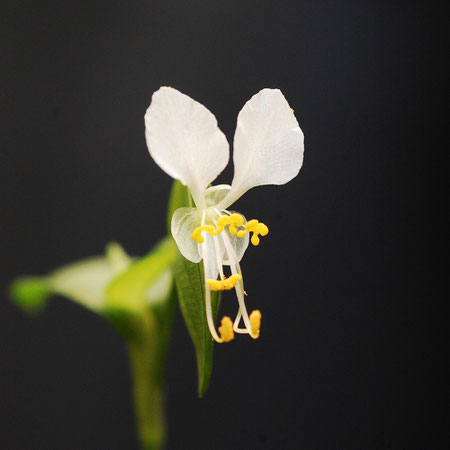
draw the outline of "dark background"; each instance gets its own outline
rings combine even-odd
[[[294,109],[305,136],[305,161],[299,176],[286,186],[256,188],[238,202],[237,209],[268,224],[272,232],[257,249],[250,248],[243,262],[250,307],[263,311],[262,337],[257,341],[242,337],[228,345],[216,346],[213,380],[205,399],[196,399],[196,371],[191,341],[178,313],[167,372],[168,449],[376,449],[445,448],[446,415],[440,413],[444,392],[432,393],[442,374],[445,353],[429,337],[438,329],[432,320],[439,315],[436,262],[433,256],[434,184],[443,129],[443,85],[444,3],[400,1],[107,1],[14,1],[1,3],[0,138],[1,227],[0,376],[0,448],[5,449],[137,449],[126,356],[121,342],[105,321],[68,301],[56,298],[41,317],[33,320],[13,307],[4,294],[9,280],[19,274],[42,274],[66,262],[102,252],[105,242],[118,239],[131,254],[144,254],[165,232],[165,208],[171,180],[149,157],[145,145],[143,116],[154,90],[165,84],[173,86],[204,104],[215,114],[228,139],[232,139],[237,114],[247,99],[264,87],[280,87]],[[231,165],[220,180],[231,181]],[[223,303],[234,304],[231,295]]]

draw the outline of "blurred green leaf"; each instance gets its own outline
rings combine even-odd
[[[106,289],[106,297],[105,308],[115,310],[119,310],[130,313],[137,314],[141,313],[154,302],[165,300],[169,292],[172,280],[171,271],[177,252],[176,246],[171,237],[166,237],[160,241],[156,247],[146,256],[132,263],[130,267],[112,280]]]
[[[48,284],[54,293],[67,297],[94,311],[99,311],[103,309],[106,299],[104,292],[107,285],[116,275],[110,260],[106,257],[93,257],[82,261],[66,265],[50,274],[47,278]]]
[[[65,265],[43,277],[20,277],[10,285],[10,295],[15,304],[29,312],[41,310],[51,295],[62,295],[103,316],[124,339],[130,361],[139,437],[143,448],[160,448],[164,439],[163,398],[162,391],[164,367],[171,333],[176,295],[173,274],[173,265],[178,253],[177,247],[171,236],[167,236],[158,243],[154,249],[141,259],[134,260],[127,255],[120,245],[113,243],[108,245],[104,256],[96,256]],[[189,197],[185,188],[180,185],[174,188],[171,206],[174,210],[179,207],[178,202],[184,202]]]
[[[51,295],[62,295],[105,317],[119,334],[124,338],[130,362],[138,430],[142,448],[152,449],[161,447],[164,437],[163,400],[162,390],[164,367],[170,335],[176,298],[172,272],[172,266],[177,253],[176,247],[171,237],[165,237],[149,254],[134,262],[117,243],[107,245],[105,256],[96,256],[63,266],[43,277],[24,277],[16,279],[10,286],[10,298],[22,309],[31,312],[40,310]]]
[[[13,301],[26,311],[35,311],[43,307],[47,299],[52,295],[60,295],[72,300],[93,311],[98,312],[104,308],[106,298],[104,294],[105,288],[113,278],[125,270],[131,263],[131,259],[118,243],[112,243],[107,246],[107,256],[97,256],[64,265],[44,277],[22,277],[12,282],[10,289],[10,294]]]
[[[105,251],[107,260],[108,260],[114,273],[119,274],[126,270],[134,260],[126,253],[121,245],[115,242],[111,242],[107,244]]]
[[[186,324],[195,348],[198,372],[198,393],[201,398],[206,391],[211,377],[213,360],[213,340],[209,331],[206,315],[205,304],[205,293],[203,269],[203,263],[195,264],[187,260],[180,253],[176,261],[174,272],[180,306]],[[212,292],[212,309],[214,318],[216,318],[220,300],[220,292]]]

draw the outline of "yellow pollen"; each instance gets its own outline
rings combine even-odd
[[[254,233],[251,238],[251,241],[254,246],[258,246],[260,242],[259,235],[263,236],[267,235],[269,231],[268,227],[264,224],[255,219],[252,219],[245,224],[245,230],[241,230],[237,232],[237,237],[243,237],[246,233],[250,232]]]
[[[237,231],[236,227],[240,227],[243,225],[244,219],[239,213],[234,213],[230,215],[223,215],[217,219],[217,225],[216,234],[219,234],[224,229],[226,225],[229,225],[229,231],[231,235],[236,235]]]
[[[262,316],[260,311],[259,310],[255,310],[250,314],[249,318],[251,327],[251,336],[253,339],[257,339],[259,337],[260,333],[261,320]]]
[[[252,232],[251,242],[255,246],[259,245],[260,241],[259,236],[266,236],[269,231],[268,227],[263,223],[259,222],[257,219],[253,219],[244,224],[244,217],[237,213],[234,213],[230,215],[223,215],[217,219],[217,227],[210,225],[202,225],[196,228],[191,235],[191,239],[195,240],[199,243],[203,243],[204,239],[201,233],[205,231],[211,235],[216,236],[222,232],[227,225],[229,226],[229,231],[231,235],[236,235],[240,238],[244,237],[247,233]],[[237,230],[242,226],[246,228],[242,230]]]
[[[212,291],[216,291],[231,290],[237,285],[238,281],[242,280],[242,275],[238,274],[234,274],[229,277],[230,278],[226,278],[223,280],[218,280],[208,279],[206,282],[210,287]]]
[[[195,240],[199,243],[203,243],[204,239],[202,235],[201,234],[202,231],[206,231],[208,233],[212,235],[215,235],[215,230],[214,226],[210,225],[204,225],[197,227],[193,232],[190,239]]]
[[[224,342],[229,342],[234,339],[233,323],[230,318],[230,317],[226,316],[224,317],[223,317],[221,321],[221,325],[218,329],[220,336],[220,337],[223,341]]]

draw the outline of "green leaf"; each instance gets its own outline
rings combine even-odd
[[[203,263],[195,264],[185,259],[178,251],[178,255],[174,267],[174,273],[180,309],[194,345],[196,356],[198,372],[198,393],[201,398],[206,391],[211,377],[213,360],[213,340],[210,334],[206,319],[204,286]],[[175,181],[172,188],[168,207],[167,224],[170,233],[172,215],[177,208],[184,207],[193,207],[193,202],[187,187],[183,186],[179,181]],[[214,317],[216,317],[220,301],[220,292],[212,292],[212,308]]]
[[[195,264],[187,260],[179,253],[174,268],[175,278],[180,307],[186,324],[195,348],[198,372],[198,393],[201,398],[206,391],[211,377],[213,360],[213,340],[209,331],[206,315],[205,304],[205,294],[203,268],[203,263]],[[212,309],[214,318],[216,318],[220,302],[220,292],[212,292]]]

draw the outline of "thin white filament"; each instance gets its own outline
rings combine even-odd
[[[205,296],[205,306],[208,325],[211,334],[216,341],[220,343],[224,341],[218,336],[216,331],[212,313],[211,300],[211,295],[210,286],[206,282],[206,269],[208,262],[207,256],[206,241],[202,246],[203,259],[204,269],[204,274]]]
[[[248,314],[246,308],[244,298],[244,294],[243,283],[239,280],[235,289],[238,299],[240,311],[245,325],[247,329],[248,334],[252,335],[250,322]],[[227,236],[225,234],[221,234],[227,252],[228,260],[230,264],[231,271],[233,275],[238,274],[238,273],[242,276],[241,272],[236,267],[237,258]]]

